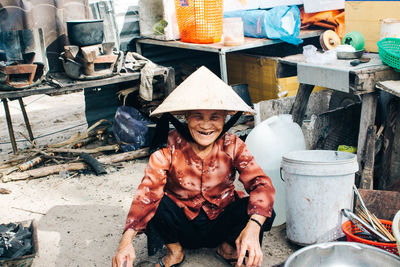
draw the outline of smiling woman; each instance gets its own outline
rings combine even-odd
[[[113,267],[122,267],[125,262],[131,266],[136,257],[132,242],[136,234],[144,232],[150,240],[155,233],[167,247],[167,255],[160,259],[156,266],[179,266],[185,259],[184,249],[217,247],[216,253],[222,260],[234,265],[245,261],[247,266],[261,266],[263,257],[261,247],[263,232],[270,230],[275,216],[273,206],[275,191],[270,179],[257,164],[242,140],[228,131],[242,113],[253,114],[254,112],[231,88],[205,67],[201,67],[175,89],[151,115],[162,115],[157,126],[157,149],[151,154],[145,174],[134,198],[126,221],[125,230],[113,259]],[[249,196],[235,189],[236,172],[239,172],[239,179],[243,184]],[[173,115],[185,115],[187,124],[180,123]],[[175,130],[168,132],[170,120],[175,126]],[[234,114],[229,121],[225,123],[227,114]],[[165,134],[166,142],[161,142]],[[162,124],[167,127],[158,127]]]
[[[189,131],[195,142],[190,142],[192,147],[201,159],[208,155],[214,143],[221,133],[222,132],[226,116],[226,112],[219,110],[199,110],[197,111],[188,111],[186,117],[188,125]]]

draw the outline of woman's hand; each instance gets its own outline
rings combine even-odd
[[[137,231],[130,229],[128,229],[123,235],[121,239],[118,247],[112,259],[112,267],[125,267],[123,266],[129,267],[133,266],[133,262],[135,261],[136,257],[136,255],[135,250],[132,243],[133,239],[136,235]],[[126,263],[126,265],[123,264]]]
[[[251,266],[261,266],[263,258],[263,254],[260,246],[259,239],[259,235],[261,228],[256,222],[249,220],[249,221],[238,237],[235,242],[238,255],[237,266],[241,266],[246,255],[246,251],[248,251],[248,258],[246,262],[246,267]],[[255,215],[250,216],[263,224],[266,218],[263,216],[253,214]]]

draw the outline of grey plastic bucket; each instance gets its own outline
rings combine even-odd
[[[352,208],[353,196],[353,188],[355,173],[358,169],[358,167],[356,155],[350,153],[344,152],[321,150],[307,150],[290,152],[284,155],[282,161],[281,166],[284,172],[286,200],[286,230],[288,239],[298,244],[306,245],[334,240],[344,235],[341,230],[342,218],[340,211],[343,208]]]

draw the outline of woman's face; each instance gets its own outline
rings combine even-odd
[[[225,121],[226,116],[226,112],[221,110],[197,110],[193,111],[189,111],[186,116],[187,121],[189,130],[195,142],[199,145],[203,147],[207,147],[213,144],[220,134],[222,132]]]

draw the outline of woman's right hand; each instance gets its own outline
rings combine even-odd
[[[117,249],[112,259],[112,267],[131,267],[136,258],[136,255],[135,250],[132,243],[133,239],[136,234],[136,231],[132,230],[127,230],[122,237],[119,244]],[[126,265],[123,264],[126,263]]]

